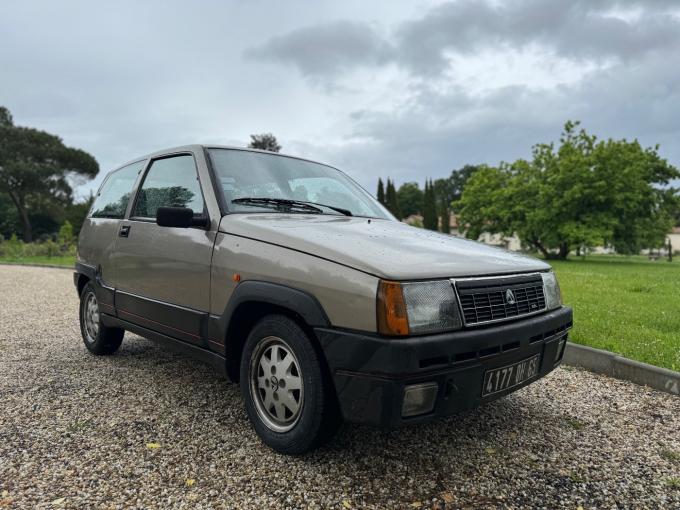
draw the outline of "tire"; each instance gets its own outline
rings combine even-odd
[[[96,293],[91,283],[87,283],[82,290],[80,297],[80,302],[79,313],[81,334],[86,348],[91,352],[97,355],[109,355],[114,353],[120,346],[123,340],[124,330],[119,328],[113,328],[105,326],[101,321]]]
[[[242,353],[240,369],[240,384],[248,416],[254,428],[265,444],[280,453],[292,455],[300,455],[321,445],[335,434],[341,422],[336,396],[329,376],[313,341],[296,322],[282,315],[269,315],[260,320],[249,333]]]

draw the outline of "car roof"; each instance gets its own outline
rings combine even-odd
[[[107,173],[106,175],[119,169],[134,163],[161,156],[166,156],[186,152],[193,152],[205,149],[225,149],[267,154],[301,160],[326,166],[334,169],[339,170],[331,165],[317,161],[283,153],[274,152],[247,147],[243,147],[215,144],[188,144],[190,145],[177,146],[153,152],[136,158],[116,167]]]

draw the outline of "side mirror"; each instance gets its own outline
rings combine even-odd
[[[156,222],[159,226],[166,227],[188,228],[193,226],[206,227],[208,226],[208,217],[202,214],[195,214],[192,209],[180,207],[158,207],[156,217]]]

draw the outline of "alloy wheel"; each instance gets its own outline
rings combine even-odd
[[[282,338],[272,336],[261,339],[251,356],[250,371],[250,388],[257,412],[261,419],[271,430],[281,433],[291,430],[299,420],[304,402],[304,391],[302,375],[299,362],[292,349]]]
[[[94,293],[91,292],[87,295],[83,310],[83,317],[85,328],[86,338],[89,343],[95,343],[99,330],[99,311],[97,299]]]

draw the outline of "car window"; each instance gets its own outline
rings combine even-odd
[[[272,208],[255,203],[243,203],[246,198],[293,200],[316,203],[349,210],[353,215],[391,219],[392,215],[372,197],[344,174],[335,168],[313,162],[274,154],[228,149],[209,149],[209,153],[215,173],[229,211],[235,213],[248,213],[256,211],[272,212]],[[335,211],[325,211],[329,214],[339,214]]]
[[[111,173],[101,187],[95,199],[91,208],[91,217],[110,218],[123,218],[129,201],[133,186],[137,178],[138,174],[144,167],[145,161],[140,161],[121,168]]]
[[[147,173],[138,194],[133,213],[134,217],[155,218],[158,207],[183,207],[190,208],[196,213],[202,213],[204,209],[204,204],[193,156],[189,155],[182,155],[155,160],[152,164]]]
[[[292,179],[288,181],[289,186],[292,191],[292,195],[295,200],[309,201],[326,204],[338,204],[355,212],[362,215],[370,215],[374,212],[358,199],[348,187],[341,181],[325,177],[311,177],[309,178],[302,178]]]

